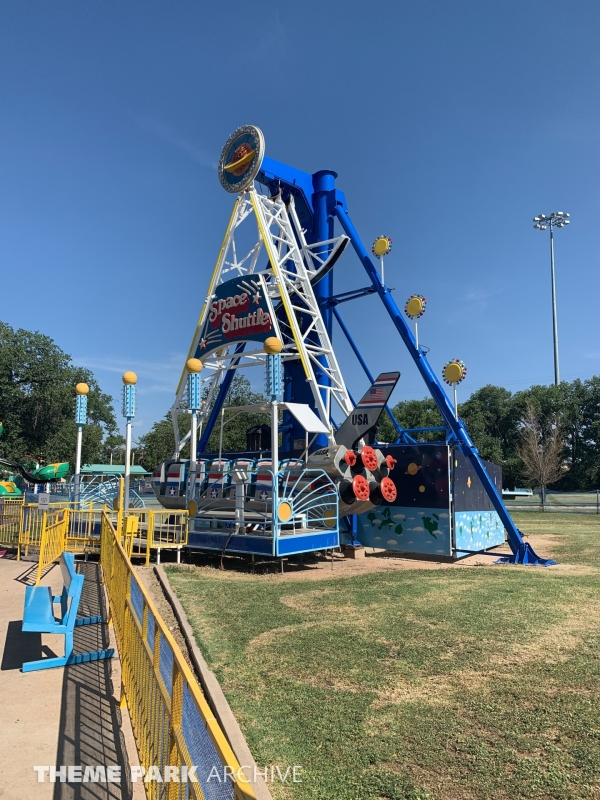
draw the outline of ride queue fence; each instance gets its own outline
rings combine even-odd
[[[41,539],[36,584],[39,585],[42,576],[45,569],[60,557],[61,553],[66,549],[66,541],[68,533],[70,509],[63,509],[52,512],[47,512],[43,513]]]
[[[532,495],[524,497],[517,497],[513,500],[505,498],[504,502],[509,511],[541,511],[555,513],[587,513],[600,514],[600,489],[586,492],[563,492],[548,490],[543,491],[539,490],[534,491]]]
[[[43,537],[48,525],[53,525],[56,512],[68,512],[65,517],[67,525],[63,546],[69,552],[89,554],[100,553],[101,522],[103,513],[107,513],[114,523],[118,523],[119,512],[96,508],[91,503],[80,506],[70,503],[51,503],[48,512],[36,504],[26,503],[22,497],[18,499],[7,498],[0,501],[0,545],[17,549],[17,560],[30,555],[30,550],[37,551],[43,549]],[[188,512],[184,510],[179,511],[140,509],[135,508],[122,515],[125,519],[136,519],[138,524],[128,527],[132,531],[127,550],[130,555],[144,558],[149,565],[152,550],[156,551],[159,562],[161,549],[176,549],[179,562],[180,550],[188,544]]]
[[[4,498],[0,499],[0,545],[11,547],[18,547],[20,533],[22,529],[23,511],[23,497],[18,498]]]
[[[109,515],[103,511],[101,525],[101,563],[122,669],[121,702],[127,704],[138,749],[141,766],[147,770],[155,765],[164,776],[166,767],[174,767],[178,776],[194,774],[197,780],[163,783],[149,781],[145,786],[148,800],[254,800],[255,794],[181,652],[133,568]]]

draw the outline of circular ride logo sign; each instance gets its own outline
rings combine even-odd
[[[236,129],[227,141],[222,151],[218,166],[219,180],[227,192],[236,193],[242,192],[251,185],[260,169],[264,155],[265,147],[264,137],[260,129],[252,125],[247,125]]]

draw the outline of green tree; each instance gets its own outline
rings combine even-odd
[[[541,421],[533,403],[529,403],[524,416],[520,423],[519,435],[520,439],[516,451],[523,464],[524,473],[533,484],[532,488],[540,488],[542,492],[542,504],[544,504],[545,491],[548,486],[557,482],[563,474],[564,468],[564,445],[559,420],[556,415]]]
[[[429,397],[422,400],[415,400],[401,401],[391,410],[403,429],[412,428],[435,427],[443,425],[442,419],[433,400]],[[393,442],[397,439],[397,433],[388,415],[385,411],[382,415],[377,433],[378,441]],[[421,441],[434,441],[440,438],[440,432],[417,434],[413,437]]]
[[[4,434],[0,441],[0,455],[13,460],[26,460],[44,463],[67,461],[74,465],[76,441],[76,427],[74,419],[75,397],[74,387],[79,382],[86,382],[90,388],[88,396],[88,423],[83,428],[82,463],[98,460],[104,438],[117,432],[111,397],[103,393],[90,370],[72,365],[71,357],[60,349],[49,336],[21,329],[15,330],[8,324],[0,322],[0,418],[4,424]]]
[[[600,376],[584,381],[563,382],[558,386],[534,386],[514,394],[502,387],[487,385],[473,393],[468,400],[459,406],[459,413],[482,457],[503,466],[503,485],[510,488],[528,483],[524,462],[517,452],[521,439],[522,422],[529,407],[533,408],[542,431],[550,430],[557,418],[561,421],[561,435],[564,447],[561,476],[552,486],[566,491],[585,491],[600,486]],[[431,398],[421,400],[402,401],[394,407],[393,413],[404,428],[441,426],[441,419]],[[396,433],[388,418],[384,415],[377,436],[379,441],[395,442]],[[430,441],[440,437],[435,433],[414,436],[423,441]]]
[[[100,454],[101,462],[99,463],[112,464],[124,464],[126,438],[119,434],[112,434],[107,436],[102,445],[102,449]]]

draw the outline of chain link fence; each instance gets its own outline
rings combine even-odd
[[[509,511],[535,511],[569,513],[588,513],[600,515],[600,489],[586,492],[563,492],[548,490],[534,490],[532,494],[527,496],[517,496],[512,499],[504,497],[505,505]]]

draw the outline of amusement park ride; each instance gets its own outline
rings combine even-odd
[[[335,187],[336,173],[327,169],[310,174],[267,157],[262,131],[250,125],[237,128],[224,146],[219,163],[219,178],[224,189],[237,196],[209,285],[171,411],[176,443],[175,456],[154,471],[153,488],[164,507],[190,509],[189,547],[206,550],[278,557],[336,547],[341,543],[454,559],[493,548],[507,539],[514,563],[545,564],[524,540],[501,501],[501,469],[482,460],[463,423],[446,394],[383,279],[353,225],[344,193]],[[386,404],[401,374],[392,371],[374,378],[339,312],[341,304],[372,294],[378,296],[434,400],[444,423],[435,442],[416,441],[423,429],[402,429]],[[221,443],[226,413],[269,413],[271,417],[271,446],[268,452],[206,454],[209,438],[219,422]],[[334,316],[371,384],[358,405],[350,397],[331,342]],[[236,371],[252,367],[265,369],[268,403],[237,408],[223,406]],[[333,287],[334,266],[350,244],[367,273],[368,286],[335,294]],[[388,413],[397,435],[395,443],[376,443],[374,437],[381,414]],[[444,380],[456,387],[467,369],[456,359],[444,366]],[[425,298],[414,294],[406,303],[405,314],[416,322],[425,310]],[[389,237],[378,237],[372,253],[382,261],[392,247]],[[192,414],[191,432],[181,437],[177,417],[186,411]],[[189,440],[190,459],[181,459],[180,452]]]
[[[41,484],[56,480],[63,478],[68,474],[70,466],[68,462],[55,463],[40,467],[30,472],[24,467],[21,463],[4,458],[0,458],[0,466],[9,468],[10,470],[19,472],[24,479],[35,484]],[[16,497],[23,494],[14,481],[10,480],[8,481],[0,481],[0,497]],[[3,432],[3,425],[0,421],[0,437]]]

